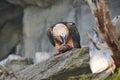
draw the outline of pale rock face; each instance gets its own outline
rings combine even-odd
[[[7,0],[0,0],[0,9],[1,7],[0,12],[0,60],[5,59],[10,53],[14,53],[13,49],[14,49],[17,44],[22,40],[22,21],[23,9],[19,6],[14,5],[7,2],[5,1]]]
[[[113,63],[113,60],[111,56],[110,50],[107,45],[106,43],[100,43],[98,38],[96,34],[93,36],[93,39],[96,43],[100,49],[101,50],[96,49],[93,44],[92,41],[89,46],[90,50],[89,52],[90,56],[90,66],[92,73],[99,73],[107,69],[108,67],[109,69],[109,65],[110,67]]]
[[[115,17],[112,21],[113,22],[115,22],[113,24],[115,28],[116,34],[118,38],[119,41],[120,39],[120,16]]]
[[[26,59],[22,57],[17,55],[9,55],[8,57],[1,61],[0,60],[0,65],[5,66],[6,65],[8,61],[17,60],[24,60]]]
[[[28,57],[34,56],[36,52],[55,52],[55,49],[54,48],[49,41],[47,35],[47,29],[53,25],[54,24],[58,22],[65,21],[71,22],[75,22],[73,17],[75,15],[74,12],[75,12],[73,7],[70,4],[69,0],[67,0],[63,2],[58,3],[60,4],[54,5],[51,7],[44,9],[43,9],[36,7],[29,7],[24,9],[23,26],[24,26],[23,30],[24,44],[25,52],[25,56]],[[70,14],[68,13],[73,13],[73,14],[68,15]],[[67,19],[69,16],[69,20]],[[70,15],[74,15],[72,16]]]
[[[39,63],[49,59],[52,55],[50,53],[44,52],[36,52],[35,54],[34,63]]]
[[[47,29],[48,28],[52,25],[58,22],[64,21],[67,22],[75,22],[76,25],[79,31],[81,37],[81,41],[82,46],[88,44],[88,40],[86,36],[86,32],[92,28],[95,28],[95,25],[93,17],[89,8],[87,4],[81,0],[1,0],[0,3],[1,4],[0,7],[1,8],[0,13],[1,11],[0,18],[0,25],[4,24],[2,23],[7,23],[3,26],[0,26],[1,33],[0,34],[1,35],[0,42],[0,51],[1,55],[0,56],[0,60],[6,58],[9,54],[9,52],[20,42],[18,41],[23,39],[23,43],[22,46],[23,46],[20,52],[23,51],[23,55],[24,53],[26,57],[30,57],[34,56],[35,52],[44,51],[49,52],[53,52],[55,51],[53,47],[48,40],[47,37],[46,33]],[[108,0],[110,1],[110,10],[111,18],[112,18],[117,15],[120,14],[120,0],[115,0],[117,1],[112,0]],[[17,5],[21,5],[23,7],[17,6]],[[16,4],[15,5],[11,5],[14,4]],[[23,12],[24,10],[24,14]]]
[[[38,6],[42,8],[50,7],[50,6],[54,4],[59,0],[6,0],[9,2],[13,4],[21,5],[22,6],[33,5]]]
[[[98,73],[103,71],[108,68],[112,61],[112,57],[110,55],[109,51],[106,51],[102,50],[104,51],[100,50],[97,50],[89,52],[93,54],[94,54],[94,55],[90,57],[90,67],[92,71],[92,73]]]

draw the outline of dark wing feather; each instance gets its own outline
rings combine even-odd
[[[81,48],[80,40],[80,36],[77,28],[74,23],[70,22],[68,23],[67,24],[67,25],[69,29],[70,33],[71,38],[72,36],[73,43],[75,48]]]
[[[49,28],[47,31],[47,33],[49,40],[54,47],[55,45],[54,39],[52,33],[52,28]]]

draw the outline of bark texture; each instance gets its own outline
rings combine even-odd
[[[107,6],[103,0],[99,0],[91,1],[93,0],[88,0],[88,3],[93,14],[96,24],[99,35],[103,41],[105,41],[109,47],[111,51],[111,53],[117,67],[120,67],[120,61],[119,63],[120,57],[120,47],[118,39],[115,32],[115,28],[114,28],[111,20],[109,14],[109,10]]]

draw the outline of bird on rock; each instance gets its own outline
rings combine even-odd
[[[52,45],[56,48],[57,52],[57,54],[60,54],[72,49],[73,48],[81,48],[80,41],[80,36],[78,30],[75,25],[75,23],[71,22],[60,22],[50,27],[47,32],[48,37]]]

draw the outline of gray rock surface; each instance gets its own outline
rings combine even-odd
[[[9,55],[13,48],[19,43],[22,38],[21,27],[21,23],[17,23],[21,21],[21,18],[20,17],[16,19],[14,19],[10,21],[5,24],[3,29],[1,31],[0,45],[1,49],[0,50],[0,54],[2,54],[0,57],[2,60],[5,56],[6,58],[8,54]]]
[[[27,68],[23,70],[18,72],[17,75],[21,80],[44,80],[48,79],[55,80],[67,80],[70,76],[79,75],[85,73],[83,74],[88,73],[90,73],[89,63],[89,59],[88,48],[86,47],[79,49],[74,49],[65,53],[60,55],[54,56],[47,60],[38,64],[36,64],[32,65]]]
[[[0,36],[1,34],[0,43],[0,54],[3,54],[0,56],[0,60],[8,56],[8,54],[12,52],[12,54],[15,47],[16,49],[16,45],[20,44],[22,47],[22,49],[18,49],[17,54],[21,55],[25,54],[25,56],[29,57],[33,56],[36,52],[55,52],[54,48],[51,45],[47,37],[46,32],[48,28],[57,22],[66,21],[75,22],[76,25],[80,33],[81,39],[81,43],[82,45],[86,45],[88,44],[88,40],[86,34],[86,32],[92,28],[95,28],[95,24],[88,6],[87,5],[83,0],[1,0],[0,3]],[[113,1],[115,0],[109,0],[110,3],[109,3],[111,18],[112,18],[117,15],[120,14],[120,5],[119,7],[120,2],[119,0]],[[22,43],[21,39],[25,39],[24,40]],[[24,10],[24,14],[23,12]]]
[[[90,32],[92,32],[91,29],[96,27],[95,26],[94,19],[93,20],[92,15],[87,4],[83,1],[79,0],[63,0],[59,1],[59,0],[54,4],[53,4],[49,7],[46,8],[34,6],[29,6],[26,8],[24,8],[23,26],[24,38],[25,55],[28,56],[32,56],[36,53],[34,52],[44,51],[51,52],[55,52],[55,49],[51,45],[47,37],[46,32],[48,28],[57,22],[65,21],[70,22],[75,22],[76,25],[79,31],[81,37],[81,41],[80,41],[82,45],[87,45],[88,43],[88,39],[86,35],[86,33],[89,29]],[[120,14],[119,9],[120,9],[119,4],[120,4],[119,0],[115,1],[110,0],[109,3],[111,18],[112,18],[117,15]]]
[[[75,4],[75,2],[73,2],[70,0],[63,0],[65,1],[60,1],[60,2],[55,4],[50,7],[46,8],[41,8],[33,6],[25,8],[24,11],[23,23],[24,25],[23,29],[24,35],[25,51],[26,56],[32,56],[36,53],[35,52],[45,51],[50,52],[55,52],[54,48],[53,47],[50,43],[47,37],[47,29],[53,25],[54,24],[58,22],[64,21],[71,22],[75,22],[77,27],[79,30],[81,37],[81,41],[82,45],[87,44],[88,41],[87,40],[86,31],[90,29],[95,26],[88,26],[90,22],[90,25],[94,24],[93,21],[93,20],[88,7],[85,2]],[[86,11],[88,11],[88,13],[83,13]],[[83,14],[85,15],[84,17],[82,16]],[[87,27],[83,27],[83,25],[85,26]],[[82,23],[85,22],[87,23]]]
[[[0,3],[0,60],[3,59],[8,56],[16,45],[21,41],[22,37],[22,19],[23,9],[21,7],[17,6],[11,4],[6,2],[6,1],[1,0]]]
[[[42,8],[50,7],[51,5],[56,3],[56,2],[60,0],[7,0],[8,2],[19,5],[23,6],[27,6],[31,5],[34,6],[32,5],[37,6],[38,6]]]
[[[116,34],[118,38],[119,41],[120,39],[120,16],[116,16],[112,21],[115,28]]]
[[[89,63],[89,51],[88,47],[84,47],[80,49],[73,49],[62,54],[55,56],[53,56],[49,59],[45,61],[38,63],[39,64],[28,65],[25,60],[20,59],[16,60],[9,60],[6,64],[7,70],[5,67],[1,67],[0,65],[0,73],[3,72],[5,72],[1,74],[0,79],[1,79],[4,80],[12,80],[14,79],[12,78],[17,78],[13,80],[76,80],[82,79],[89,80],[103,80],[110,75],[104,71],[98,74],[92,74],[90,70]],[[2,79],[3,76],[6,78]],[[11,79],[10,77],[11,75]]]

